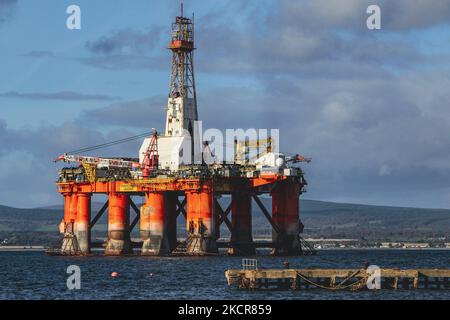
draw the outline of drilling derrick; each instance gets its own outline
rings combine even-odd
[[[193,55],[195,49],[194,44],[194,24],[193,20],[183,16],[183,5],[181,8],[181,15],[176,17],[171,29],[171,40],[169,48],[172,52],[172,62],[170,84],[170,88],[167,112],[165,136],[171,136],[178,137],[183,136],[187,130],[192,138],[194,135],[195,122],[198,118],[195,84],[194,74]]]

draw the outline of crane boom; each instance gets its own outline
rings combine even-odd
[[[298,154],[295,155],[290,157],[288,157],[286,158],[286,162],[290,162],[295,163],[304,162],[309,163],[313,160],[310,158],[308,158]]]
[[[131,169],[140,168],[140,164],[137,162],[120,159],[111,159],[95,157],[75,155],[64,154],[53,160],[56,162],[62,161],[67,162],[77,162],[75,163],[94,165],[100,168],[106,167],[127,168]]]
[[[144,178],[148,178],[150,175],[150,173],[158,169],[159,164],[158,141],[158,135],[157,131],[153,128],[153,133],[151,138],[150,143],[145,154],[143,161],[140,165],[142,169],[142,174]]]
[[[235,140],[235,153],[236,161],[241,163],[246,162],[246,163],[251,162],[264,155],[272,152],[275,149],[274,140],[270,137],[266,139],[262,139],[239,141]],[[256,150],[256,154],[250,157],[251,150]]]

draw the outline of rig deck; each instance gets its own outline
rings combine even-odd
[[[368,290],[367,281],[372,274],[366,269],[274,269],[242,270],[230,269],[225,272],[225,276],[227,280],[228,286],[234,286],[239,289],[250,290],[267,290],[274,289],[293,290],[314,289],[312,288],[331,290]],[[407,270],[393,269],[380,269],[380,289],[450,289],[450,269],[411,269]]]
[[[274,255],[299,255],[311,251],[299,235],[302,230],[299,214],[299,197],[305,184],[302,173],[299,169],[296,175],[290,176],[282,174],[266,174],[251,178],[243,177],[223,177],[217,176],[198,178],[162,177],[149,179],[89,182],[88,179],[57,182],[58,192],[64,196],[65,202],[64,216],[61,227],[65,235],[61,248],[62,254],[67,255],[89,254],[92,244],[90,238],[91,230],[103,214],[108,211],[108,240],[104,254],[111,255],[131,254],[133,250],[130,233],[139,221],[142,242],[141,255],[163,255],[174,253],[192,255],[217,253],[218,247],[228,246],[228,254],[253,255],[256,247],[270,247]],[[271,225],[273,234],[272,242],[254,244],[252,236],[252,205],[254,201]],[[108,200],[97,214],[91,219],[91,197],[96,194],[108,194]],[[180,245],[177,241],[176,228],[176,220],[179,215],[183,215],[186,219],[187,240]],[[220,236],[219,229],[224,222],[231,233],[230,243],[216,243]],[[272,195],[272,208],[271,212],[266,208],[258,196],[264,194]],[[222,195],[229,195],[231,200],[227,208],[222,208],[218,200]],[[145,196],[145,203],[140,209],[132,200],[133,196]],[[130,220],[130,207],[135,211],[135,218]]]

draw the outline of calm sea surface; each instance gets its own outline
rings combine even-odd
[[[331,292],[322,290],[253,292],[240,291],[227,287],[224,272],[227,268],[240,268],[241,258],[223,256],[215,257],[113,257],[96,256],[84,258],[76,257],[50,257],[41,252],[0,252],[0,299],[157,299],[332,299],[450,299],[450,290],[419,290],[364,292]],[[359,268],[367,261],[382,267],[413,268],[450,268],[450,250],[322,250],[315,257],[276,258],[265,255],[257,256],[259,268],[282,268],[282,261],[289,261],[292,268]],[[66,288],[66,270],[69,265],[78,265],[81,269],[81,289],[71,291]],[[110,276],[113,271],[121,273],[117,279]]]

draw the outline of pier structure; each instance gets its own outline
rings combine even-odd
[[[400,289],[404,290],[411,289],[450,289],[450,269],[403,269],[381,268],[376,271],[369,269],[262,269],[253,268],[255,269],[231,269],[226,271],[225,276],[227,280],[228,286],[244,290],[271,290],[275,289],[284,290],[295,290],[318,289],[335,291],[342,290],[373,290],[388,289],[395,290]]]

